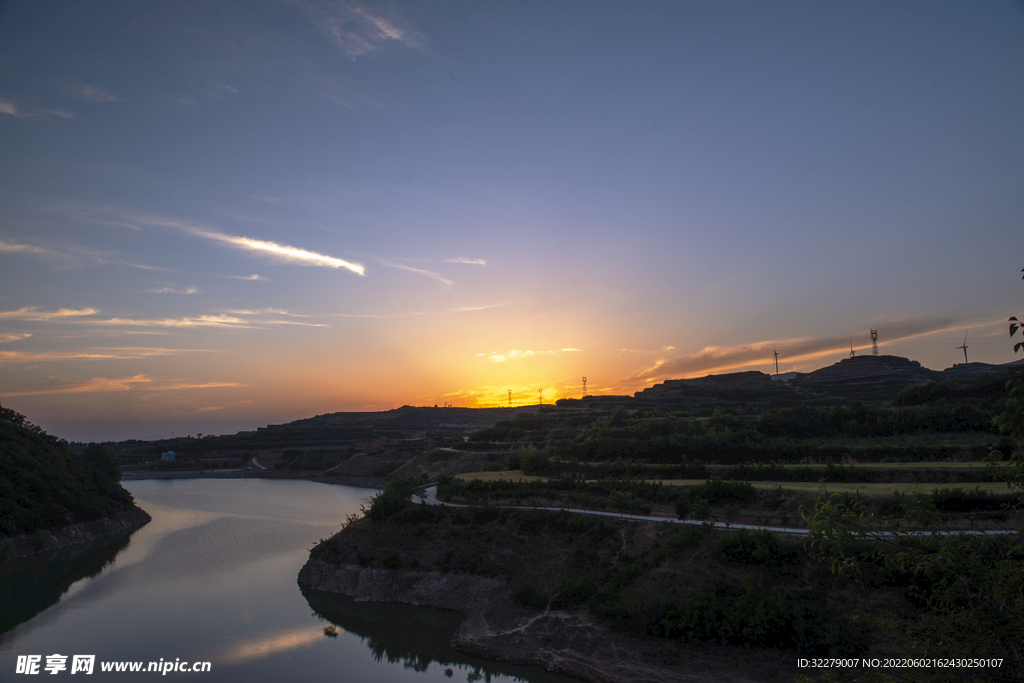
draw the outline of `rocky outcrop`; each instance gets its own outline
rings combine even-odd
[[[351,596],[358,601],[400,603],[458,611],[467,617],[451,636],[451,647],[466,654],[505,663],[540,667],[548,671],[593,683],[694,683],[712,681],[750,682],[769,679],[747,675],[736,670],[733,648],[702,647],[692,651],[673,641],[631,638],[612,632],[583,611],[568,612],[552,610],[533,612],[519,606],[512,598],[510,589],[505,580],[464,574],[369,568],[350,564],[337,565],[312,557],[301,570],[297,581],[303,588]],[[771,661],[762,666],[765,672],[777,671],[778,662]],[[752,655],[746,650],[744,657],[748,661]]]
[[[150,515],[135,505],[129,510],[118,513],[110,517],[39,531],[29,534],[0,539],[0,557],[5,560],[19,559],[40,553],[92,542],[102,538],[128,532],[151,521]]]

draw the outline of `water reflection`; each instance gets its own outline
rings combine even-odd
[[[12,562],[0,574],[0,633],[6,632],[58,602],[74,583],[81,579],[98,575],[123,550],[128,547],[133,531],[127,533],[98,540],[90,544],[50,551]]]
[[[404,605],[370,602],[358,602],[346,596],[303,588],[302,593],[316,615],[347,633],[359,637],[371,652],[376,661],[397,664],[417,672],[425,672],[435,663],[446,668],[446,676],[454,676],[454,669],[465,671],[468,682],[483,680],[489,683],[493,677],[507,677],[517,681],[530,681],[534,683],[572,683],[572,679],[547,673],[538,668],[488,662],[462,654],[450,647],[449,642],[454,631],[463,620],[463,615],[442,610]],[[321,635],[332,636],[329,625]]]

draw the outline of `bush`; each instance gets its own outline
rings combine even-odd
[[[513,598],[521,605],[537,610],[542,610],[546,608],[549,600],[543,595],[531,584],[527,584],[517,589],[513,593]]]
[[[696,498],[702,498],[712,505],[723,502],[731,502],[738,501],[744,503],[751,503],[756,500],[757,494],[756,490],[751,483],[714,478],[707,480],[704,484],[691,487],[690,496]]]
[[[370,508],[366,510],[367,516],[373,520],[382,520],[393,516],[412,506],[409,497],[416,483],[411,480],[399,479],[394,481],[383,491],[375,495],[371,500]]]
[[[749,531],[742,528],[740,531],[723,535],[718,544],[718,550],[732,561],[747,564],[760,565],[772,568],[796,564],[802,560],[800,550],[785,543],[769,531]]]

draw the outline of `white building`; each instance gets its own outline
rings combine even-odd
[[[176,453],[172,450],[170,450],[161,454],[161,459],[165,462],[171,462],[175,461]]]

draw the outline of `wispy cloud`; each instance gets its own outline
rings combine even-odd
[[[503,354],[493,352],[489,357],[492,361],[500,363],[512,360],[516,360],[526,358],[530,356],[535,355],[535,351],[529,350],[522,351],[516,350],[511,350]]]
[[[132,377],[119,379],[101,378],[93,378],[82,381],[53,381],[42,384],[20,388],[6,388],[0,396],[21,396],[55,394],[100,392],[121,392],[147,385],[151,381],[146,375],[136,375]]]
[[[0,334],[0,343],[16,341],[27,338],[33,335],[30,333],[8,333],[6,334]]]
[[[851,335],[814,338],[798,338],[766,340],[749,344],[725,347],[709,346],[694,354],[659,359],[652,365],[633,374],[629,379],[650,382],[671,378],[682,378],[740,370],[756,366],[767,366],[772,362],[774,350],[778,350],[787,367],[815,360],[821,357],[849,352],[852,336],[856,347],[864,347],[863,332]],[[936,316],[901,320],[872,325],[879,329],[883,343],[897,342],[923,335],[950,330],[958,320],[955,316]]]
[[[386,319],[395,318],[417,316],[429,315],[441,313],[453,313],[470,312],[503,306],[507,304],[497,304],[441,309],[436,309],[420,311],[410,311],[398,313],[385,314],[363,313],[342,313],[330,314],[334,317],[351,318]]]
[[[314,317],[308,314],[293,313],[283,309],[265,308],[263,309],[244,309],[224,311],[227,313],[238,315],[277,315],[294,317],[307,318]]]
[[[120,392],[143,389],[147,392],[156,391],[172,391],[219,388],[244,388],[250,385],[231,382],[220,382],[196,383],[155,380],[143,374],[125,378],[102,378],[96,377],[85,380],[69,380],[63,381],[53,380],[39,384],[22,387],[6,387],[0,396],[21,396],[54,394]]]
[[[22,117],[27,115],[27,114],[20,112],[16,105],[12,102],[6,100],[0,99],[0,113],[6,114],[17,117]]]
[[[20,309],[11,311],[0,311],[0,319],[14,319],[32,321],[46,321],[89,316],[97,314],[99,310],[90,308],[84,309],[69,309],[63,308],[53,311],[41,311],[34,307],[25,307]]]
[[[163,390],[177,390],[194,389],[217,388],[245,388],[251,385],[232,382],[208,382],[199,384],[193,383],[181,383],[154,387],[152,388]]]
[[[239,317],[220,314],[221,315],[204,315],[192,317],[155,319],[113,318],[89,321],[90,323],[103,326],[131,326],[177,328],[194,328],[201,327],[224,328],[239,328],[244,329],[252,326],[252,322]]]
[[[267,278],[264,277],[257,274],[253,274],[246,276],[237,276],[227,275],[223,277],[231,279],[235,279],[249,281],[267,281]]]
[[[349,109],[355,109],[367,105],[377,108],[383,108],[383,104],[367,95],[335,80],[318,75],[310,74],[300,78],[298,82],[312,92],[329,101]]]
[[[398,269],[421,274],[436,280],[448,286],[452,286],[454,282],[438,273],[413,267],[408,265],[381,260],[376,261],[387,267]]]
[[[94,102],[101,103],[119,101],[123,99],[104,89],[94,85],[88,84],[74,90],[79,97]]]
[[[190,232],[198,236],[240,249],[266,254],[280,260],[292,263],[341,269],[345,269],[360,275],[365,275],[365,269],[361,264],[287,245],[279,244],[275,242],[230,235],[198,228],[190,228]]]
[[[449,311],[458,312],[466,312],[484,310],[492,308],[500,307],[507,304],[501,303],[496,304],[491,304],[476,306],[470,306],[460,307],[453,309],[448,309]]]
[[[116,318],[88,321],[93,325],[112,327],[191,328],[249,329],[262,328],[280,325],[315,327],[327,327],[326,323],[314,323],[265,317],[268,314],[255,311],[238,311],[231,314],[227,313],[203,315],[190,317],[154,319]],[[293,315],[284,312],[273,315]],[[264,317],[250,317],[248,316],[264,315]]]
[[[0,238],[0,252],[15,253],[27,253],[41,255],[57,255],[53,251],[31,245],[5,241]]]
[[[67,244],[59,245],[59,249],[45,248],[27,244],[8,241],[0,239],[0,253],[12,253],[29,254],[45,258],[55,259],[69,263],[81,263],[90,261],[100,265],[121,265],[145,270],[166,271],[166,268],[131,262],[107,257],[96,251],[80,245]],[[108,221],[97,221],[103,223],[111,223]]]
[[[511,350],[505,353],[491,352],[490,354],[482,353],[476,354],[476,357],[485,357],[495,362],[499,363],[514,360],[521,360],[539,354],[555,354],[561,352],[579,352],[580,349],[570,347],[557,350],[538,351],[528,350],[523,351],[517,350]]]
[[[49,352],[29,351],[0,351],[0,364],[32,363],[74,360],[133,360],[190,353],[207,353],[205,349],[194,350],[190,349],[176,349],[145,347],[116,347],[112,348],[91,349],[76,351],[53,351]]]
[[[199,293],[199,290],[194,286],[179,289],[167,286],[157,289],[145,290],[145,293],[152,293],[163,294],[167,293],[176,294],[194,294]]]
[[[74,113],[66,109],[48,109],[26,110],[15,103],[8,100],[0,99],[0,113],[6,114],[17,117],[30,117],[37,116],[45,118],[52,116],[56,116],[62,118],[75,118]]]
[[[355,3],[341,2],[330,2],[323,0],[292,0],[350,59],[373,55],[383,50],[388,43],[395,43],[414,48],[422,48],[426,43],[424,36],[410,27],[406,21],[394,14],[386,16],[378,11],[371,11]]]
[[[65,109],[44,109],[39,111],[37,115],[44,117],[56,116],[56,117],[68,119],[75,118],[75,114],[69,110]]]
[[[463,257],[459,257],[457,258],[445,259],[445,262],[465,264],[478,265],[485,266],[487,262],[483,259],[474,259]]]

